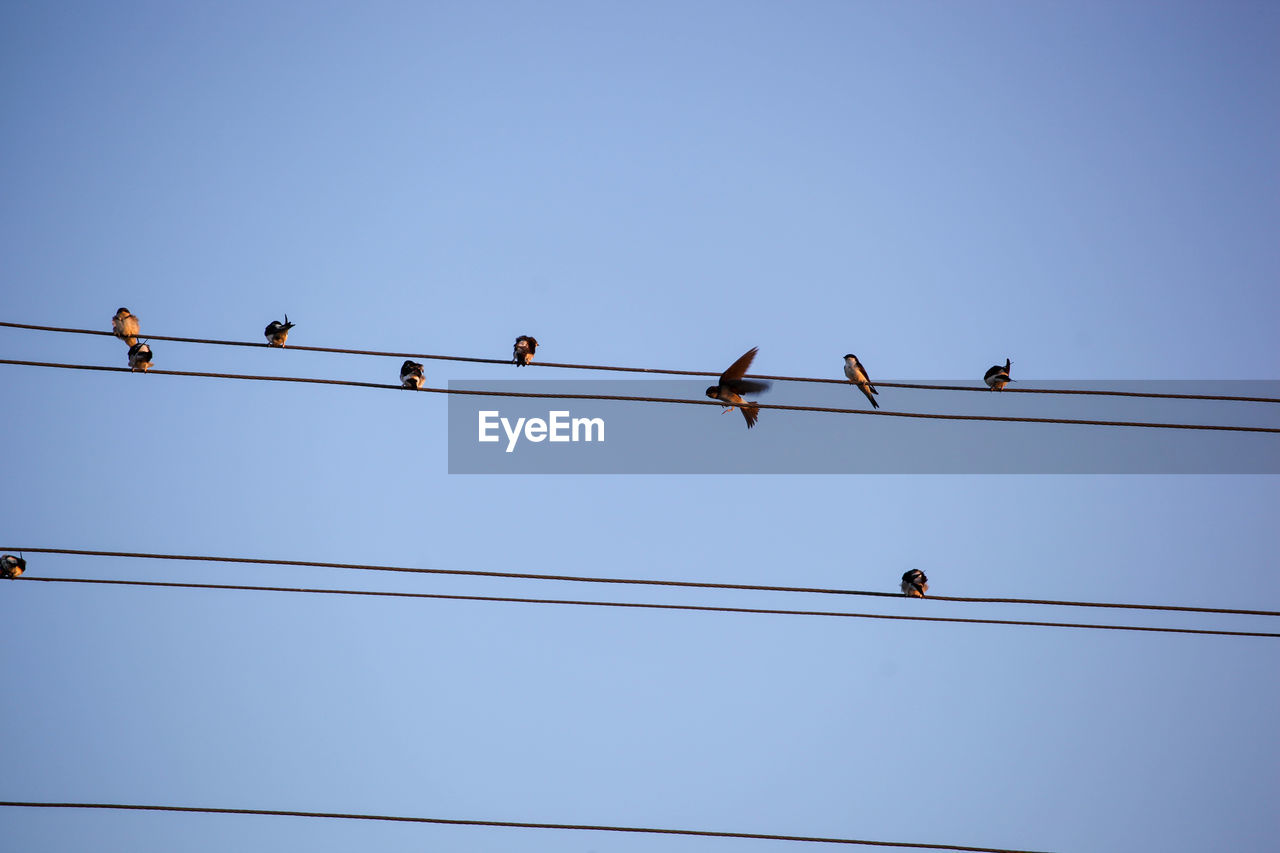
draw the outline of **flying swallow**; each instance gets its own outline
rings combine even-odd
[[[928,590],[928,579],[924,572],[918,569],[911,569],[903,574],[901,582],[901,587],[903,594],[912,597],[924,597],[924,593]]]
[[[26,568],[26,561],[22,557],[9,554],[4,554],[0,559],[0,578],[9,579],[13,579],[17,578],[23,574]]]
[[[1001,391],[1011,380],[1009,373],[1011,365],[1011,361],[1006,358],[1006,363],[1002,369],[998,364],[987,370],[984,376],[984,380],[990,390]]]
[[[845,361],[844,372],[849,381],[857,385],[874,408],[878,409],[879,405],[872,395],[878,395],[878,391],[872,384],[864,367],[853,354],[847,354],[843,357]]]
[[[137,337],[140,332],[138,318],[125,307],[120,307],[112,319],[112,330],[115,335],[123,340],[131,347],[137,343]]]
[[[289,322],[289,321],[286,313],[284,323],[277,321],[272,321],[265,329],[264,334],[268,341],[268,346],[284,348],[289,332],[296,324]]]
[[[743,399],[742,394],[763,392],[769,389],[771,383],[743,379],[759,348],[752,348],[732,364],[719,378],[719,383],[706,389],[706,396],[721,401],[727,405],[726,412],[735,407],[739,408],[744,416],[748,430],[754,426],[758,418],[759,406]]]
[[[533,356],[536,351],[537,345],[537,340],[529,336],[521,336],[516,339],[513,354],[514,361],[517,366],[526,366],[533,361]]]
[[[400,378],[403,387],[408,389],[417,390],[421,390],[425,380],[423,365],[410,360],[406,360],[401,367]]]
[[[131,369],[136,370],[140,369],[146,372],[152,365],[152,353],[148,343],[136,343],[130,347],[128,354],[128,361]]]

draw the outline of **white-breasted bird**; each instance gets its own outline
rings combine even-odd
[[[140,369],[146,372],[152,365],[152,352],[149,343],[136,343],[129,348],[128,355],[128,362],[131,369],[136,370]]]
[[[857,385],[874,408],[878,409],[879,405],[872,395],[878,395],[878,390],[872,384],[864,367],[853,354],[845,354],[844,359],[844,372],[849,381]]]
[[[1012,381],[1009,374],[1011,362],[1008,358],[1003,368],[998,365],[993,366],[987,370],[984,376],[984,381],[991,390],[999,391],[1004,389],[1007,384]]]
[[[520,336],[515,341],[513,353],[513,358],[516,366],[526,366],[533,361],[533,356],[536,351],[538,341],[530,336]]]
[[[9,554],[4,554],[0,559],[0,578],[9,579],[14,579],[22,575],[26,569],[26,561],[22,557]]]
[[[124,307],[120,307],[112,319],[112,330],[115,335],[123,340],[131,347],[137,343],[137,337],[140,333],[139,319]]]
[[[284,348],[290,331],[296,324],[289,321],[286,313],[283,324],[279,321],[272,321],[265,329],[264,334],[267,339],[269,346]]]
[[[400,378],[403,387],[414,390],[420,390],[425,382],[424,369],[422,364],[410,360],[406,360],[401,367]]]
[[[918,569],[911,569],[903,574],[901,582],[901,587],[903,594],[912,597],[924,597],[924,593],[928,590],[928,579],[924,572]]]
[[[736,407],[742,412],[748,429],[752,428],[758,420],[759,406],[744,399],[741,395],[748,393],[759,393],[770,389],[770,382],[742,379],[758,351],[758,348],[752,348],[738,359],[720,375],[717,385],[708,387],[705,392],[706,396],[726,404],[725,413]]]

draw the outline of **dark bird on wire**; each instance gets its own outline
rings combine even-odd
[[[4,554],[0,559],[0,578],[9,579],[14,579],[22,575],[26,568],[26,561],[22,557],[9,554]]]
[[[401,367],[400,378],[403,387],[415,390],[421,390],[425,380],[424,373],[424,369],[422,364],[410,360],[406,360]]]
[[[864,367],[853,354],[845,354],[844,373],[851,382],[857,385],[867,398],[873,408],[879,409],[879,405],[872,395],[878,395],[878,391],[872,384]]]
[[[521,336],[516,339],[513,354],[514,361],[517,366],[528,366],[533,360],[533,356],[536,351],[538,342],[535,338],[528,336]]]
[[[763,392],[769,389],[770,382],[747,380],[742,378],[750,366],[759,348],[752,348],[731,365],[719,378],[719,383],[706,389],[706,396],[720,401],[726,404],[725,413],[735,407],[739,408],[745,418],[748,429],[752,428],[758,419],[759,406],[743,399],[742,394]]]
[[[129,348],[128,355],[128,362],[131,369],[136,370],[140,369],[146,372],[152,365],[152,352],[149,343],[136,343]]]
[[[140,330],[138,318],[125,307],[120,307],[112,319],[112,330],[115,335],[125,341],[127,345],[132,346],[136,344]]]
[[[1011,365],[1011,361],[1008,358],[1003,368],[998,365],[993,366],[987,370],[984,376],[984,380],[990,390],[1001,391],[1011,380],[1009,373]]]
[[[290,322],[286,313],[284,323],[277,321],[272,321],[265,329],[264,334],[267,339],[269,346],[284,348],[290,331],[296,324]]]
[[[903,594],[912,597],[924,597],[924,593],[928,590],[928,579],[924,572],[918,569],[912,569],[903,574],[901,582],[901,587]]]

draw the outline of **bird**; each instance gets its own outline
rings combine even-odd
[[[902,575],[901,588],[904,595],[911,597],[924,597],[924,593],[928,590],[928,579],[924,572],[918,569],[910,569]]]
[[[17,578],[23,574],[26,568],[26,561],[22,557],[9,554],[4,554],[0,559],[0,578],[9,579],[13,579]]]
[[[844,373],[848,379],[859,387],[873,407],[878,409],[879,405],[872,395],[878,395],[878,390],[872,385],[864,366],[860,363],[855,355],[846,353],[845,358]]]
[[[998,391],[1003,390],[1007,383],[1012,381],[1009,374],[1011,363],[1010,359],[1006,359],[1006,363],[1002,369],[998,364],[993,366],[987,370],[984,376],[984,380],[990,390]]]
[[[269,346],[283,348],[286,343],[289,332],[296,324],[290,322],[286,313],[284,323],[277,321],[272,321],[265,329],[264,334],[267,339]]]
[[[758,419],[759,406],[743,399],[742,394],[763,392],[769,389],[771,383],[758,381],[746,380],[742,378],[750,366],[758,351],[757,346],[744,354],[720,375],[718,384],[707,388],[705,393],[707,397],[722,401],[728,407],[723,411],[727,412],[735,407],[739,408],[745,418],[748,429],[752,428]]]
[[[131,369],[135,370],[140,369],[146,372],[152,365],[152,352],[149,343],[136,343],[129,348],[128,355],[128,362]]]
[[[131,347],[137,343],[137,337],[140,332],[139,319],[124,307],[120,307],[112,319],[112,330],[115,335],[123,340]]]
[[[533,356],[536,351],[538,341],[530,336],[521,336],[516,339],[513,352],[513,356],[516,366],[528,366],[533,360]]]
[[[400,378],[403,387],[408,389],[417,390],[421,390],[425,380],[424,373],[424,369],[422,364],[410,360],[406,360],[401,367]]]

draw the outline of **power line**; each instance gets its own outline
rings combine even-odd
[[[1075,389],[1007,388],[1000,393],[1071,395],[1273,403],[1280,403],[1280,398],[1226,395],[1206,395]],[[299,345],[289,345],[289,350],[402,358],[510,365],[513,360],[419,353],[367,350]],[[720,371],[704,371],[536,361],[528,366],[565,369],[638,373],[656,375],[719,377]],[[267,348],[267,343],[155,335],[146,335],[146,339],[208,345]],[[918,390],[973,391],[990,392],[986,387],[875,381],[875,386]],[[30,330],[115,337],[113,332],[6,322],[0,321],[0,326]],[[745,374],[748,378],[778,381],[849,385],[846,379],[758,374]]]
[[[1280,428],[1243,426],[1028,417],[921,413],[780,404],[755,403],[762,410],[794,411],[936,420],[1026,423],[1146,428],[1278,434]],[[423,387],[420,391],[429,393],[512,398],[601,400],[703,406],[723,406],[719,401],[619,395],[493,391]],[[150,374],[158,375],[316,384],[387,389],[405,391],[402,385],[345,380],[151,369]],[[84,365],[8,359],[0,359],[0,364],[62,369],[132,373],[132,368],[95,365]]]
[[[292,817],[393,822],[482,827],[604,832],[781,841],[919,849],[963,851],[967,853],[1037,853],[1033,851],[1004,848],[912,842],[893,842],[846,838],[643,827],[459,819],[300,811],[125,804],[0,801],[0,806],[13,807],[64,809],[87,809]]]
[[[24,574],[17,581],[25,581],[166,588],[277,592],[313,594],[506,603],[539,604],[704,612],[872,619],[876,620],[1069,628],[1202,635],[1271,638],[1280,639],[1280,633],[1120,625],[949,617],[916,616],[828,611],[650,603],[449,594],[291,587],[102,579],[32,577]]]
[[[879,597],[902,599],[901,593],[833,588],[765,585],[596,576],[561,575],[519,572],[411,567],[331,562],[197,555],[184,555],[75,549],[6,546],[0,546],[2,551],[83,556],[194,562],[204,562],[371,571],[530,580],[708,589]],[[1263,616],[1280,616],[1280,611],[1186,606],[1013,598],[948,596],[931,595],[920,600],[977,603],[1001,603],[1100,608]]]

